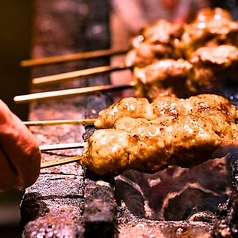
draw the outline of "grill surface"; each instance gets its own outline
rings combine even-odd
[[[101,233],[103,237],[112,237],[115,232],[115,221],[116,205],[113,193],[114,189],[113,185],[107,182],[101,183],[87,176],[82,168],[77,163],[48,169],[44,169],[36,183],[26,191],[21,206],[21,223],[24,237],[92,237],[93,233]],[[42,57],[63,54],[78,51],[85,51],[109,48],[108,9],[108,1],[69,1],[51,1],[47,3],[40,1],[35,1],[36,16],[35,21],[35,37],[33,41],[33,57]],[[61,119],[76,119],[96,116],[97,112],[111,103],[107,94],[98,96],[80,97],[78,98],[32,104],[30,112],[29,119],[34,120]],[[65,143],[81,141],[84,130],[83,126],[66,125],[53,127],[31,127],[32,131],[40,144]],[[34,68],[32,77],[42,76],[81,68],[85,68],[108,64],[108,58],[91,61],[85,61]],[[91,86],[109,83],[109,78],[106,74],[94,80],[89,78],[68,84],[55,85],[51,88],[32,88],[32,91],[48,90],[84,86]],[[53,153],[43,153],[43,161],[51,160],[70,155],[80,154],[81,150],[69,150]]]
[[[21,223],[23,230],[23,237],[92,237],[96,234],[100,237],[180,237],[212,237],[213,223],[213,216],[204,216],[200,218],[196,218],[191,222],[186,215],[188,210],[196,207],[192,202],[188,208],[178,201],[183,197],[193,200],[196,195],[200,204],[205,201],[216,208],[218,202],[223,202],[226,198],[226,189],[229,190],[229,172],[226,167],[226,160],[222,159],[203,165],[192,170],[173,170],[172,176],[168,175],[172,170],[153,176],[146,175],[135,172],[128,172],[112,180],[100,178],[75,163],[42,170],[39,178],[33,186],[26,190],[21,206]],[[50,56],[75,52],[110,48],[110,37],[108,16],[109,4],[107,0],[93,1],[78,1],[54,0],[46,2],[36,0],[35,37],[33,43],[33,58]],[[97,116],[97,112],[111,104],[116,95],[109,93],[83,97],[78,97],[55,101],[46,101],[31,104],[29,119],[34,120],[69,119],[77,119]],[[49,127],[30,127],[33,133],[41,145],[46,144],[66,143],[82,141],[82,134],[88,129],[78,125],[64,125]],[[36,77],[83,68],[87,68],[109,64],[108,58],[39,67],[35,68],[32,73],[32,77]],[[111,79],[107,73],[97,76],[89,77],[71,82],[40,88],[32,88],[32,92],[53,90],[69,88],[109,84]],[[172,221],[161,221],[151,215],[151,203],[157,204],[165,202],[158,199],[162,200],[167,196],[168,203],[164,207],[164,215],[167,211],[167,219]],[[43,161],[51,160],[73,155],[80,154],[82,150],[72,150],[56,151],[43,154]],[[208,190],[213,184],[202,184],[203,180],[211,177],[215,175],[216,183],[222,185],[215,191]],[[158,184],[145,188],[144,181]],[[215,199],[217,195],[218,199],[214,205],[209,199]],[[163,193],[163,198],[154,195],[158,192]],[[173,198],[179,198],[173,201],[178,204],[170,203],[173,193]],[[175,181],[180,181],[181,186],[174,186]],[[204,170],[209,167],[210,168],[205,177]],[[137,183],[140,187],[134,186],[133,182]],[[173,188],[171,193],[166,190]],[[185,182],[191,180],[191,185]],[[181,217],[188,220],[181,221]],[[160,179],[164,183],[158,183]]]

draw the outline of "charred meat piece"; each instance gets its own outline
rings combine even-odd
[[[122,99],[118,102],[116,102],[107,108],[99,112],[98,118],[95,123],[95,128],[112,128],[114,124],[119,118],[123,117],[140,118],[144,118],[149,121],[157,119],[165,115],[171,117],[175,119],[180,116],[190,114],[197,114],[198,117],[203,113],[214,115],[219,111],[219,115],[223,115],[222,120],[227,121],[234,122],[237,116],[236,107],[223,97],[217,95],[209,94],[200,94],[202,95],[193,96],[189,98],[185,99],[175,98],[177,97],[161,96],[157,97],[152,103],[149,103],[148,99],[144,98],[137,98],[131,97]]]
[[[95,122],[95,127],[98,128],[111,128],[117,119],[125,116],[135,118],[145,118],[149,120],[155,119],[155,115],[153,113],[151,105],[148,100],[149,99],[143,98],[138,98],[130,97],[128,98],[124,98],[118,102],[115,103],[99,112],[98,118]]]
[[[208,89],[211,91],[218,91],[218,88],[220,88],[227,83],[237,82],[238,53],[238,49],[236,46],[226,45],[222,45],[215,47],[202,47],[193,52],[189,60],[189,62],[193,65],[193,69],[192,74],[190,77],[191,92],[192,90],[200,92]]]
[[[179,59],[178,60],[172,59],[162,59],[144,67],[134,67],[133,76],[135,82],[136,88],[136,95],[143,97],[147,97],[151,101],[158,96],[171,95],[175,95],[178,97],[187,97],[192,95],[187,85],[187,80],[191,74],[192,66],[187,60]]]
[[[229,161],[231,173],[232,186],[232,190],[230,195],[227,201],[219,206],[217,213],[218,218],[215,222],[213,230],[213,237],[222,238],[237,237],[238,235],[238,181],[238,151],[234,150],[227,156],[227,160]]]
[[[214,47],[201,47],[192,53],[189,60],[179,59],[176,60],[172,59],[163,59],[143,67],[134,67],[133,76],[137,91],[137,96],[146,97],[151,101],[160,95],[173,95],[184,98],[194,95],[205,93],[215,93],[220,94],[222,86],[228,83],[237,82],[238,52],[238,48],[230,45],[221,45]]]
[[[130,110],[126,109],[124,115],[121,111],[119,116],[115,116],[116,120],[106,123],[108,129],[100,129],[95,131],[89,139],[87,147],[85,149],[81,163],[85,165],[92,171],[103,176],[115,176],[127,170],[132,169],[148,173],[153,173],[164,169],[170,165],[177,165],[183,167],[188,167],[196,165],[212,158],[221,157],[225,155],[230,149],[237,146],[238,128],[235,123],[236,113],[235,106],[231,105],[226,99],[215,95],[202,95],[197,97],[192,97],[188,99],[167,98],[163,103],[163,96],[157,100],[156,104],[149,104],[145,100],[146,108],[149,109],[148,114],[143,113],[141,101],[140,102],[140,109],[137,116],[134,109],[134,105],[131,106],[133,117],[128,116]],[[103,112],[110,115],[110,110]],[[112,110],[116,108],[115,104],[112,108]]]
[[[146,27],[142,29],[141,34],[134,38],[132,42],[132,48],[128,53],[126,57],[126,63],[129,65],[145,65],[150,64],[159,59],[170,58],[177,59],[181,58],[188,59],[191,53],[201,47],[208,46],[216,46],[226,44],[238,46],[238,22],[233,21],[228,11],[220,8],[211,9],[207,8],[199,11],[196,18],[190,23],[186,24],[183,26],[175,25],[165,20],[161,19],[154,24]]]
[[[182,27],[174,25],[166,20],[160,19],[153,25],[143,29],[140,35],[134,38],[132,42],[132,49],[128,53],[126,57],[126,65],[146,65],[154,62],[155,60],[165,58],[174,58],[178,59],[182,56],[179,47],[179,39],[181,34],[183,30]]]
[[[237,46],[238,22],[232,21],[230,14],[226,10],[219,8],[213,9],[204,9],[199,12],[196,19],[192,23],[188,24],[184,27],[184,31],[181,37],[181,41],[186,58],[189,58],[191,53],[195,50],[201,47],[209,45],[210,47],[211,45],[215,46],[228,43]]]
[[[219,45],[221,46],[213,47],[202,47],[195,51],[191,56],[189,60],[193,65],[201,65],[205,66],[205,65],[209,66],[218,67],[222,69],[229,67],[235,62],[236,64],[238,61],[238,48],[234,46],[228,45]]]
[[[150,101],[161,95],[174,95],[178,97],[187,97],[199,94],[207,93],[222,94],[221,90],[225,84],[237,82],[236,72],[237,67],[238,27],[238,22],[232,20],[229,12],[220,8],[214,9],[204,9],[200,11],[194,21],[181,27],[173,27],[171,23],[161,20],[159,20],[156,24],[143,29],[142,34],[134,39],[133,47],[128,53],[126,57],[126,64],[133,65],[133,78],[137,92],[136,96],[147,97]]]

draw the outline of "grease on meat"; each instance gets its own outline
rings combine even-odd
[[[95,131],[89,139],[87,147],[85,149],[82,161],[89,169],[102,176],[115,176],[127,170],[132,169],[148,173],[153,173],[164,169],[170,165],[178,165],[182,167],[190,167],[201,163],[212,158],[224,156],[230,149],[237,146],[238,128],[235,122],[237,115],[236,109],[234,105],[230,104],[228,100],[220,96],[214,95],[201,95],[183,99],[167,97],[158,97],[151,105],[147,100],[142,98],[128,98],[114,104],[100,113],[99,118],[95,125],[101,128]],[[138,111],[135,109],[138,105],[140,106]],[[130,99],[132,105],[129,106]]]

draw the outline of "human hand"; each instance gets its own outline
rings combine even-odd
[[[0,191],[3,191],[11,189],[22,189],[27,187],[31,185],[35,182],[39,175],[40,171],[40,166],[41,154],[37,143],[35,138],[32,134],[28,129],[17,116],[13,114],[3,101],[0,100]]]

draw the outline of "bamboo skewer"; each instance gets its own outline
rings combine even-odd
[[[57,83],[62,82],[67,82],[79,77],[87,76],[101,73],[112,72],[123,70],[130,69],[133,67],[131,66],[122,65],[122,66],[113,67],[109,66],[102,66],[86,69],[74,71],[58,74],[41,77],[36,78],[32,79],[32,84],[35,85],[39,86]]]
[[[33,59],[25,60],[21,61],[20,65],[23,67],[29,67],[45,65],[50,64],[66,62],[73,61],[88,59],[103,57],[116,55],[125,54],[129,50],[115,50],[107,49],[105,50],[100,50],[88,52],[84,52],[80,53],[70,54],[59,56],[46,57],[37,59]]]
[[[39,146],[39,149],[42,151],[40,152],[56,150],[73,149],[84,148],[87,142],[79,142],[77,143],[69,143],[61,144],[45,145]],[[78,162],[80,160],[81,156],[76,156],[72,157],[68,157],[56,160],[43,162],[41,164],[41,169],[46,168],[53,167],[58,165],[62,165],[74,162]]]
[[[129,83],[131,84],[125,85],[119,85],[117,86],[107,85],[73,89],[37,93],[26,95],[22,95],[14,97],[14,101],[20,103],[42,100],[49,99],[56,99],[78,95],[85,95],[110,90],[119,90],[134,87],[134,82]],[[75,78],[85,76],[106,72],[110,72],[122,70],[127,69],[131,69],[133,66],[123,66],[125,65],[116,67],[104,66],[81,70],[49,76],[38,78],[33,79],[32,84],[36,85],[40,85],[53,83],[67,81],[71,80]],[[110,56],[118,54],[123,54],[128,52],[124,50],[120,51],[103,50],[101,51],[88,52],[63,56],[60,56],[38,59],[21,61],[21,67],[28,67],[64,62],[92,58],[107,56]],[[22,122],[27,126],[44,126],[49,125],[72,124],[93,124],[95,121],[95,119],[84,119],[80,120],[58,120],[38,121],[34,121]],[[38,147],[42,152],[56,150],[71,149],[84,148],[86,142],[80,142],[78,143],[61,144],[49,145],[44,145]],[[74,157],[69,157],[57,160],[51,161],[41,162],[41,169],[47,168],[51,167],[80,161],[81,156],[76,156]]]
[[[40,151],[43,152],[56,150],[75,149],[84,148],[87,143],[88,142],[78,142],[74,143],[65,143],[61,144],[43,145],[39,146]],[[66,123],[73,124],[79,124],[85,123],[87,124],[91,124],[96,120],[94,119],[84,119],[82,120],[64,120],[48,121],[22,122],[26,125],[47,125],[62,124]],[[62,165],[74,162],[78,162],[80,160],[80,156],[77,156],[73,157],[67,157],[62,159],[51,161],[42,162],[40,167],[42,168],[40,169],[52,167],[59,165]]]
[[[42,162],[40,168],[41,166],[41,169],[52,167],[59,165],[67,164],[69,163],[76,162],[80,161],[81,156],[76,156],[74,157],[68,157],[57,160],[51,161]]]
[[[27,126],[47,126],[60,125],[64,124],[81,125],[89,125],[94,124],[94,123],[96,119],[78,119],[74,120],[53,120],[37,121],[28,121],[22,122]]]
[[[132,83],[121,85],[114,85],[116,86],[110,85],[94,86],[90,87],[80,88],[68,89],[64,90],[52,91],[36,93],[24,95],[15,96],[13,100],[17,103],[27,103],[45,100],[52,99],[58,99],[67,98],[71,97],[95,94],[99,93],[103,91],[114,91],[131,88],[135,86],[135,82],[130,82]]]
[[[74,143],[65,143],[61,144],[43,145],[39,146],[39,148],[41,152],[57,150],[73,149],[84,148],[87,143],[88,142],[78,142]],[[50,161],[42,162],[40,168],[41,166],[41,169],[45,168],[54,167],[52,166],[62,165],[74,162],[76,162],[80,161],[81,156],[76,156],[72,157],[67,157],[62,159]]]

